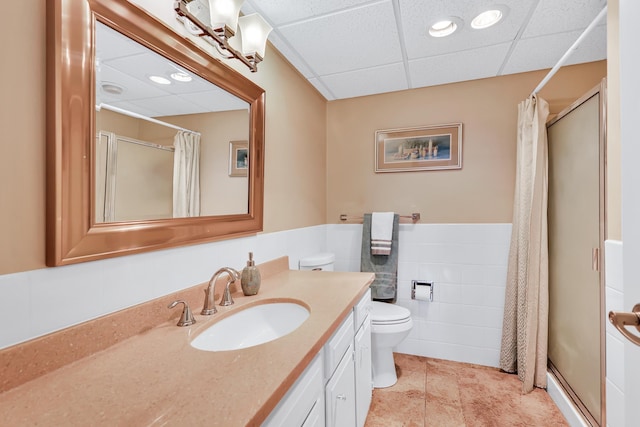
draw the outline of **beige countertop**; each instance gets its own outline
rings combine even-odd
[[[259,295],[246,297],[240,292],[234,293],[235,305],[228,307],[218,307],[219,312],[212,316],[199,316],[200,306],[192,307],[197,323],[189,327],[177,327],[173,320],[43,376],[0,394],[1,425],[48,425],[55,426],[88,425],[131,426],[160,425],[257,426],[266,418],[366,290],[373,279],[373,273],[352,273],[285,270],[263,279]],[[291,299],[299,301],[310,310],[310,316],[298,329],[280,339],[242,350],[211,352],[194,349],[189,343],[200,332],[240,308],[265,302]]]

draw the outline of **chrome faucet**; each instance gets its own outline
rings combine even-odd
[[[227,273],[229,277],[227,282],[219,305],[222,306],[228,306],[234,304],[229,288],[230,284],[238,280],[240,275],[238,271],[229,267],[223,267],[216,272],[211,278],[205,291],[205,300],[203,308],[201,312],[202,315],[211,315],[217,312],[214,299],[215,283],[221,274]]]

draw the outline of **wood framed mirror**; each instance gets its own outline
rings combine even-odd
[[[176,33],[154,17],[127,1],[111,0],[52,0],[47,2],[47,245],[46,262],[48,266],[57,266],[159,249],[245,236],[262,231],[263,216],[265,91],[234,70],[215,59],[191,40]],[[96,93],[96,68],[100,66],[96,58],[96,29],[100,25],[125,37],[174,64],[176,69],[184,71],[226,93],[246,106],[247,126],[241,139],[248,139],[246,188],[235,211],[209,214],[205,210],[201,216],[174,218],[170,214],[151,220],[143,216],[131,220],[101,219],[96,192],[97,146],[104,129],[98,129],[96,123],[99,106]],[[211,198],[220,205],[228,204],[228,196],[216,195]],[[229,140],[225,140],[224,162],[228,161]],[[229,176],[227,167],[221,167],[223,174]]]

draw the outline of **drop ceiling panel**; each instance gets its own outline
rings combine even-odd
[[[511,41],[515,39],[521,26],[525,23],[533,0],[504,0],[499,3],[508,8],[506,16],[495,26],[482,30],[473,30],[470,25],[472,19],[484,10],[495,4],[493,1],[476,0],[436,1],[426,1],[400,0],[400,7],[403,26],[403,31],[408,58],[413,59],[472,49]],[[429,35],[428,30],[433,23],[451,16],[461,18],[462,24],[455,33],[448,37],[436,38]]]
[[[409,62],[409,67],[411,82],[414,87],[423,87],[497,76],[500,68],[510,48],[510,42],[499,45],[475,49],[457,53],[413,60]]]
[[[310,78],[314,76],[314,72],[308,66],[295,50],[290,47],[288,42],[285,39],[281,38],[277,32],[272,32],[269,36],[269,40],[272,44],[305,78]]]
[[[163,116],[176,115],[193,114],[201,112],[201,108],[178,96],[167,95],[162,97],[152,98],[147,98],[128,101],[139,108],[156,111],[155,116]],[[137,109],[131,111],[138,111]]]
[[[134,41],[125,37],[118,32],[110,28],[103,24],[99,23],[96,26],[96,43],[97,49],[96,56],[101,61],[105,61],[110,59],[117,58],[144,53],[146,48]]]
[[[532,16],[530,21],[521,37],[527,38],[563,32],[585,29],[606,5],[606,1],[600,0],[541,0]]]
[[[408,89],[408,84],[405,75],[403,63],[397,63],[379,67],[375,67],[355,72],[348,72],[323,76],[321,79],[335,96],[337,98],[349,98]]]
[[[128,99],[137,99],[163,96],[169,93],[152,84],[135,78],[103,63],[100,68],[99,77],[97,81],[98,89],[102,83],[115,83],[123,88],[123,93],[120,95],[111,95],[101,90],[102,99],[111,99],[114,97],[119,100]]]
[[[307,0],[303,1],[299,0],[251,0],[249,2],[253,9],[264,15],[268,16],[273,24],[280,25],[329,13],[342,10],[366,3],[372,3],[372,0]]]
[[[572,32],[525,39],[520,41],[515,47],[503,71],[504,74],[509,74],[549,68],[553,67],[577,39],[583,31]],[[606,59],[606,28],[597,26],[580,45],[578,49],[572,53],[565,65],[596,61]]]
[[[208,91],[192,93],[180,95],[180,97],[196,105],[200,106],[202,112],[208,111],[210,112],[236,110],[248,110],[250,104],[222,90],[214,90],[212,91]]]
[[[606,4],[605,0],[247,0],[242,9],[245,14],[258,12],[275,27],[269,39],[273,46],[328,100],[339,99],[514,73],[550,68],[554,65]],[[100,98],[123,108],[129,98],[157,98],[174,93],[205,109],[219,111],[225,102],[229,101],[229,109],[239,108],[237,100],[220,98],[210,95],[211,86],[199,81],[187,86],[174,84],[169,88],[159,88],[146,79],[149,74],[169,75],[173,67],[162,56],[150,61],[136,60],[116,73],[113,69],[125,57],[137,58],[143,47],[129,40],[118,40],[120,34],[107,28],[98,28],[100,69],[106,72],[102,78],[125,86],[126,92],[119,97],[98,92]],[[606,59],[606,18],[581,45],[566,64],[571,64]],[[494,27],[483,30],[472,30],[468,24],[478,13],[496,4],[506,5],[509,9],[502,21]],[[438,39],[427,36],[428,25],[445,16],[457,16],[462,22],[461,28],[450,37]],[[143,109],[154,113],[137,112],[149,115],[157,115],[152,101]],[[173,14],[171,2],[164,0],[167,4],[167,16]],[[270,52],[259,67],[268,65]]]
[[[376,3],[286,26],[279,27],[280,34],[288,40],[290,45],[315,72],[319,76],[402,61],[402,57],[393,8],[390,0]]]

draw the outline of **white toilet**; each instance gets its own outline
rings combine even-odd
[[[372,359],[373,381],[375,388],[383,388],[392,386],[397,382],[397,378],[393,356],[393,348],[403,341],[408,335],[412,328],[413,324],[410,311],[406,308],[394,304],[383,302],[373,301],[373,306],[371,314],[372,324]]]
[[[385,302],[373,301],[371,314],[372,328],[372,366],[373,384],[375,388],[383,388],[392,386],[397,382],[397,378],[393,356],[393,348],[405,339],[413,327],[413,323],[410,311],[403,307]],[[300,270],[314,270],[333,271],[335,256],[331,253],[322,253],[299,259],[299,266]]]

